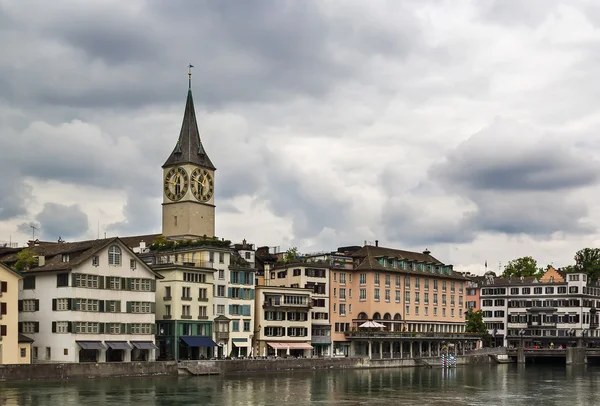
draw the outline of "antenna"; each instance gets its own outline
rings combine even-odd
[[[35,241],[35,231],[38,230],[40,230],[33,225],[30,225],[30,226],[32,229],[32,241]]]
[[[97,239],[100,239],[100,222],[98,218],[97,227]]]

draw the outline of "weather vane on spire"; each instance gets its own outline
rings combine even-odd
[[[191,79],[192,75],[191,68],[195,67],[190,63],[189,65],[188,63],[188,71],[189,85],[189,89],[191,89]]]

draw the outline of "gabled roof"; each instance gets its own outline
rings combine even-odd
[[[142,241],[146,243],[146,247],[149,247],[154,241],[158,237],[162,234],[146,234],[148,235],[143,235],[123,237],[119,237],[124,244],[131,249],[138,247]]]
[[[194,164],[212,170],[216,170],[205,150],[201,141],[198,129],[191,88],[188,91],[184,115],[180,134],[176,146],[171,154],[164,164],[162,168],[184,164]]]
[[[32,272],[68,271],[88,260],[95,254],[112,244],[118,243],[130,251],[132,255],[137,256],[118,236],[113,238],[82,241],[78,242],[48,243],[22,249],[29,249],[37,256],[45,256],[45,262],[43,266],[37,266],[27,271],[21,272],[24,274]],[[18,259],[18,252],[1,256],[0,260],[7,263],[15,263]],[[157,273],[141,260],[140,262],[147,270],[162,280],[162,275]],[[69,262],[63,262],[62,254],[69,254]]]
[[[439,265],[443,265],[444,264],[434,257],[428,254],[421,253],[401,250],[382,247],[369,245],[365,245],[360,249],[351,254],[352,257],[359,258],[370,256],[377,258],[382,257],[402,259],[412,261],[428,263]]]
[[[36,341],[31,338],[20,333],[18,335],[18,342],[21,343],[34,343],[32,342]]]
[[[2,268],[16,275],[18,278],[22,278],[22,274],[17,271],[16,270],[1,262],[0,263],[0,268]]]

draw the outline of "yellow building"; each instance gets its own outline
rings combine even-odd
[[[18,333],[18,301],[19,281],[23,278],[20,274],[6,265],[0,263],[0,364],[29,364],[31,359],[30,347],[32,340]]]

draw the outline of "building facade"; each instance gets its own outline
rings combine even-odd
[[[312,356],[329,356],[332,354],[331,349],[331,337],[329,283],[330,277],[330,262],[325,259],[312,259],[307,262],[294,262],[269,268],[268,272],[264,274],[264,285],[272,287],[278,286],[282,287],[301,288],[311,290],[312,294],[310,337],[313,348]]]
[[[541,278],[498,278],[488,275],[481,287],[481,306],[486,324],[492,335],[496,337],[496,345],[513,346],[547,347],[552,343],[556,346],[574,346],[577,339],[583,339],[589,342],[600,343],[599,318],[597,310],[600,305],[600,285],[589,283],[586,273],[563,273],[551,268]]]
[[[312,355],[311,335],[312,323],[311,317],[312,299],[312,289],[296,288],[277,286],[257,286],[256,291],[254,348],[257,356],[277,356],[282,357],[286,356],[307,357]]]
[[[19,282],[23,277],[13,269],[1,263],[0,264],[0,364],[23,364],[30,363],[30,347],[28,338],[18,333],[18,302]]]
[[[33,243],[27,250],[34,255],[34,262],[28,264],[19,285],[19,332],[31,337],[34,341],[32,352],[32,362],[119,362],[135,360],[155,360],[155,292],[157,275],[117,238],[71,243]],[[9,264],[17,261],[16,253],[1,258]]]
[[[373,320],[383,325],[391,337],[401,337],[400,332],[413,333],[449,334],[460,334],[465,332],[465,286],[467,279],[452,269],[452,265],[444,264],[432,256],[428,250],[422,253],[411,252],[381,247],[376,242],[375,246],[367,245],[357,250],[338,257],[339,268],[333,267],[330,288],[332,336],[334,356],[344,356],[367,353],[367,343],[369,356],[373,350],[358,332],[360,326],[368,320]],[[432,350],[431,343],[424,340],[420,342],[400,339],[394,342],[386,340],[376,345],[375,352],[382,356],[391,354],[428,352]],[[351,352],[351,343],[355,346]]]

